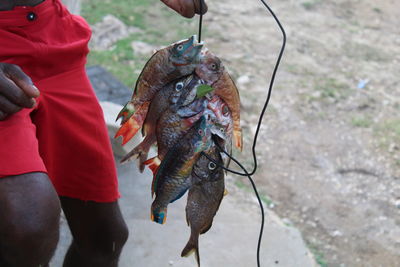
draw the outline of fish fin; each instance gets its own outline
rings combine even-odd
[[[151,216],[151,220],[157,223],[161,224],[165,224],[167,216],[167,208],[155,209],[152,205]]]
[[[127,143],[127,142],[133,138],[142,126],[148,111],[149,106],[150,102],[146,102],[139,106],[133,115],[125,122],[123,124],[120,128],[116,134],[114,138],[116,138],[120,136],[122,136],[123,140],[122,146],[123,145]]]
[[[202,230],[200,234],[204,234],[209,231],[212,226],[212,221],[207,227]]]
[[[132,139],[136,134],[140,128],[141,127],[139,123],[136,121],[134,117],[131,117],[128,121],[124,123],[116,133],[114,138],[118,138],[120,135],[122,138],[122,145],[124,145]]]
[[[233,133],[235,141],[235,146],[242,151],[243,149],[243,138],[241,129],[239,130],[234,130]]]
[[[146,165],[144,163],[146,162],[149,151],[151,146],[154,142],[154,139],[149,134],[143,141],[130,152],[122,158],[121,163],[124,163],[131,160],[135,158],[139,159],[139,169],[142,174]]]
[[[142,163],[147,166],[148,166],[153,173],[153,179],[151,189],[151,193],[153,197],[157,186],[157,174],[159,167],[161,163],[161,160],[156,156]]]
[[[223,196],[227,196],[229,193],[227,189],[225,189],[224,192]]]
[[[146,162],[148,151],[145,151],[141,145],[139,145],[136,147],[130,152],[122,158],[120,162],[123,163],[127,162],[131,160],[136,156],[140,161],[140,163]],[[144,170],[140,169],[141,172],[144,172],[142,171]]]
[[[161,161],[159,157],[157,156],[143,162],[143,165],[147,166],[153,173],[155,176],[161,163]]]
[[[192,234],[188,242],[183,250],[181,254],[181,257],[187,257],[191,255],[193,253],[195,253],[196,260],[199,267],[200,267],[200,257],[198,243],[198,235],[196,235]]]
[[[121,110],[117,116],[116,121],[117,121],[121,118],[122,118],[121,123],[121,125],[125,123],[135,112],[135,109],[133,104],[130,100]]]
[[[181,198],[186,192],[188,188],[186,188],[182,190],[177,196],[177,197],[173,199],[170,203],[172,203]]]

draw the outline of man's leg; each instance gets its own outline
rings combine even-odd
[[[31,173],[22,175],[8,177],[0,179],[0,262],[2,267],[30,267],[47,266],[56,248],[59,236],[59,227],[60,205],[58,197],[48,177],[45,173]]]
[[[64,261],[64,267],[114,267],[118,266],[118,260],[123,247],[128,237],[128,229],[124,221],[119,207],[118,202],[105,203],[101,203],[90,201],[83,201],[65,197],[61,197],[61,203],[73,236],[73,241],[68,251]]]

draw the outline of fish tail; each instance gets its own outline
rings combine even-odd
[[[239,129],[234,129],[233,133],[235,141],[235,146],[242,151],[243,147],[243,140],[242,131],[239,127]]]
[[[157,223],[161,224],[165,224],[167,216],[167,208],[155,208],[152,204],[151,213],[151,220]]]
[[[193,253],[195,253],[196,260],[199,267],[200,267],[200,258],[198,242],[198,235],[192,233],[188,242],[183,250],[181,254],[181,257],[187,257],[191,255]]]
[[[123,124],[135,113],[135,109],[133,104],[130,100],[122,109],[119,113],[116,119],[117,122],[118,120],[118,119],[122,118],[121,122],[121,126]]]

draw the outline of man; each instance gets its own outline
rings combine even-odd
[[[55,250],[59,236],[60,206],[66,215],[73,239],[64,261],[64,267],[117,267],[119,256],[128,236],[128,231],[117,202],[119,197],[116,170],[107,132],[102,113],[86,75],[84,68],[88,51],[87,44],[90,37],[90,29],[82,18],[69,13],[59,0],[1,0],[0,5],[0,267],[30,267],[47,266]],[[162,0],[167,5],[185,17],[193,17],[195,13],[200,13],[198,0]]]

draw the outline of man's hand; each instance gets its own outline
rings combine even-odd
[[[35,106],[36,102],[34,98],[38,97],[40,94],[39,90],[33,85],[32,81],[18,66],[10,64],[0,63],[0,121],[13,114],[19,111],[23,108],[31,108]]]
[[[208,8],[204,0],[162,0],[161,1],[174,10],[183,16],[188,18],[192,18],[195,14],[203,14],[207,12]],[[202,10],[200,10],[200,1],[202,2]]]

